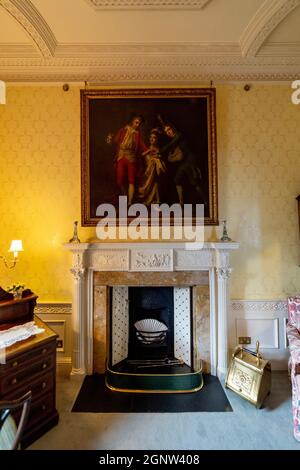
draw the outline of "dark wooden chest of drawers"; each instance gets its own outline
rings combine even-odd
[[[20,397],[25,393],[30,390],[32,391],[32,400],[28,423],[26,427],[22,441],[22,448],[26,447],[52,427],[58,423],[58,414],[55,405],[56,379],[56,339],[57,335],[44,323],[36,315],[34,319],[37,325],[46,331],[6,348],[5,363],[0,365],[0,400],[8,400]]]

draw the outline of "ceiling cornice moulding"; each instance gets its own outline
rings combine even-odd
[[[79,64],[89,66],[101,65],[104,60],[119,66],[120,62],[127,64],[134,62],[152,64],[153,60],[180,61],[186,60],[192,63],[213,64],[217,63],[236,64],[244,65],[256,63],[260,65],[279,64],[300,64],[300,43],[296,42],[286,43],[273,43],[264,45],[255,58],[251,57],[241,57],[240,48],[237,43],[189,43],[125,43],[113,44],[109,43],[103,44],[58,44],[54,56],[46,59],[48,64],[61,64],[70,65]],[[11,59],[11,63],[17,64],[18,60],[40,58],[39,64],[45,63],[33,46],[21,44],[0,44],[0,61]]]
[[[20,24],[25,32],[30,36],[42,57],[46,58],[55,56],[54,55],[57,44],[55,37],[49,26],[30,0],[0,0],[0,6],[13,18]]]
[[[6,44],[0,43],[0,60],[3,58],[19,59],[22,58],[40,58],[40,55],[34,46],[30,45],[18,44]]]
[[[252,18],[242,34],[240,38],[240,42],[241,52],[244,57],[248,56],[253,57],[256,55],[265,42],[268,37],[287,16],[290,12],[300,5],[300,0],[265,0],[265,1]]]
[[[288,47],[284,49],[284,44],[265,46],[256,57],[241,57],[238,44],[230,43],[221,43],[213,45],[188,43],[184,44],[174,44],[159,43],[155,44],[117,44],[89,45],[85,44],[71,45],[58,45],[55,57],[41,58],[33,53],[34,49],[28,46],[0,45],[0,66],[31,67],[29,66],[62,67],[86,67],[88,76],[89,69],[107,67],[116,69],[127,68],[144,68],[187,67],[205,66],[209,67],[220,66],[236,66],[244,69],[249,66],[263,69],[269,66],[298,65],[300,74],[300,54],[295,54],[299,49],[300,45],[296,43],[289,43]]]
[[[256,57],[257,58],[266,58],[273,57],[284,57],[288,60],[293,60],[293,58],[298,58],[300,61],[300,42],[292,42],[288,43],[284,42],[284,43],[279,42],[277,43],[273,43],[265,44],[261,49]]]
[[[120,9],[124,10],[131,9],[155,9],[159,10],[172,9],[201,9],[205,7],[211,0],[86,0],[93,8],[97,10],[110,9]]]
[[[160,56],[165,55],[171,55],[176,56],[193,54],[198,55],[222,55],[226,56],[229,55],[240,56],[240,49],[238,44],[234,43],[193,43],[189,42],[185,43],[160,43],[117,43],[113,44],[109,43],[105,44],[78,44],[74,45],[68,44],[59,44],[56,49],[55,58],[94,58],[98,57],[100,59],[104,56],[109,56],[113,58],[116,55],[123,55],[126,59],[134,56],[155,54]]]
[[[211,80],[220,81],[292,81],[300,77],[300,63],[287,63],[286,58],[282,58],[282,63],[276,58],[271,58],[270,64],[245,62],[241,64],[241,59],[226,58],[222,57],[211,59],[196,58],[195,56],[169,57],[160,57],[154,56],[150,58],[136,57],[127,58],[123,57],[96,59],[90,61],[79,59],[58,59],[54,60],[28,59],[12,59],[4,58],[0,59],[1,78],[5,81],[32,82],[52,81],[95,82],[106,86],[119,85],[137,85],[166,84],[175,86],[180,84],[187,85]]]
[[[268,73],[252,72],[254,73],[238,73],[227,71],[216,73],[207,73],[203,72],[187,73],[183,71],[178,71],[178,73],[151,73],[147,74],[130,72],[126,73],[114,72],[116,73],[102,72],[91,74],[88,83],[92,83],[96,86],[159,86],[190,86],[204,83],[208,85],[213,81],[214,83],[239,82],[272,82],[273,84],[283,82],[288,83],[295,80],[296,72],[290,72],[281,70]],[[35,69],[28,69],[23,73],[9,69],[5,69],[0,73],[5,82],[17,82],[26,84],[26,82],[34,83],[35,82],[78,82],[85,83],[86,72],[85,69],[71,73],[70,70],[67,74],[64,70],[49,71],[45,70],[38,71]]]

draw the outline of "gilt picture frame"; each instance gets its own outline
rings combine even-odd
[[[130,89],[89,89],[81,90],[81,203],[82,226],[96,226],[100,219],[96,214],[98,205],[108,203],[117,206],[118,196],[127,195],[129,204],[142,203],[148,206],[154,203],[181,204],[204,204],[204,224],[209,225],[218,225],[217,143],[216,120],[216,89],[211,88],[164,88]]]

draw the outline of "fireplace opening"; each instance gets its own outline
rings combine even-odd
[[[162,393],[178,393],[199,390],[202,386],[202,368],[194,353],[193,316],[192,287],[164,286],[131,287],[125,286],[113,286],[111,292],[110,357],[108,363],[106,382],[111,389],[125,391],[146,391]]]
[[[128,354],[127,363],[133,365],[137,361],[144,362],[153,360],[174,359],[174,310],[173,287],[129,287],[129,331]]]

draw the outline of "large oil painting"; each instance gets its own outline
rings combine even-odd
[[[153,204],[204,204],[205,225],[218,225],[216,130],[215,103],[215,88],[162,88],[160,89],[141,89],[81,90],[81,165],[82,187],[82,226],[95,226],[99,220],[96,214],[97,208],[100,204],[109,203],[118,207],[118,197],[125,194],[129,206],[135,203],[142,203],[149,207]]]

